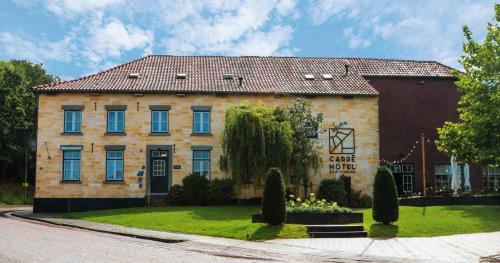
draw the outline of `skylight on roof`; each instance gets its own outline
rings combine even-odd
[[[233,80],[235,77],[235,75],[233,74],[223,74],[223,79],[228,80]]]
[[[185,73],[177,73],[176,75],[176,79],[187,79],[187,74]]]
[[[305,79],[308,80],[314,80],[315,79],[314,75],[310,74],[308,74],[304,75]]]
[[[140,74],[139,76],[139,73],[129,73],[128,78],[132,79],[136,79],[139,78]]]
[[[324,74],[322,75],[323,79],[328,80],[334,79],[333,78],[332,74]]]

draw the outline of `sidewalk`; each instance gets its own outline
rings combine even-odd
[[[264,241],[246,241],[222,238],[139,229],[85,221],[59,218],[49,214],[34,214],[30,211],[19,211],[12,214],[20,217],[37,220],[48,223],[64,226],[74,227],[96,231],[170,243],[183,242],[185,246],[204,247],[224,247],[223,251],[231,250],[236,253],[242,253],[246,251],[251,254],[257,251],[265,257],[266,253],[302,256],[310,260],[315,258],[319,261],[330,260],[345,262],[355,262],[359,261],[368,262],[477,262],[481,260],[488,262],[486,257],[500,261],[500,232],[457,235],[427,238],[403,238],[381,239],[364,238],[320,239],[280,239]]]

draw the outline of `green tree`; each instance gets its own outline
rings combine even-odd
[[[373,203],[372,214],[373,218],[376,222],[380,222],[387,225],[398,220],[399,216],[399,204],[396,185],[395,184],[394,178],[390,170],[387,167],[383,166],[379,167],[375,176],[374,184],[373,197]]]
[[[36,116],[36,97],[31,88],[35,86],[52,82],[54,78],[48,74],[42,66],[27,61],[19,60],[12,60],[10,61],[0,61],[0,162],[0,179],[16,179],[14,177],[24,170],[19,167],[22,162],[16,163],[16,160],[24,160],[24,150],[27,145],[28,138],[34,138],[36,126],[35,124]],[[9,174],[9,178],[5,177]]]
[[[286,209],[285,188],[282,174],[279,168],[273,167],[267,171],[266,175],[263,198],[262,201],[262,215],[264,222],[265,222],[271,225],[279,225],[284,223],[286,218]]]
[[[227,110],[226,115],[225,127],[222,138],[223,154],[220,160],[220,167],[224,170],[231,170],[233,179],[238,185],[252,183],[257,183],[261,182],[264,172],[270,167],[278,167],[282,169],[286,169],[291,151],[291,140],[292,130],[283,113],[278,108],[262,105],[254,107],[242,105],[231,107]]]
[[[251,182],[255,183],[259,182],[263,172],[266,154],[265,149],[265,135],[262,121],[259,115],[248,106],[236,106],[228,109],[225,118],[225,126],[222,138],[223,155],[222,155],[219,163],[222,169],[226,170],[230,169],[233,179],[237,185],[246,184]]]
[[[500,92],[499,88],[500,78],[500,32],[499,28],[500,14],[500,5],[495,3],[495,21],[487,24],[487,33],[484,43],[479,43],[474,40],[471,32],[467,26],[462,27],[466,40],[463,45],[464,53],[459,61],[464,68],[464,72],[453,72],[458,79],[456,83],[457,87],[462,94],[459,103],[459,122],[446,122],[443,127],[438,128],[439,139],[437,143],[439,150],[456,156],[463,161],[473,162],[485,165],[500,166]]]
[[[296,99],[292,105],[286,107],[287,115],[293,131],[292,140],[292,144],[291,165],[294,181],[297,186],[301,183],[304,189],[305,196],[307,196],[308,189],[310,181],[310,170],[312,169],[315,174],[321,165],[322,161],[320,157],[319,143],[310,136],[316,132],[321,132],[320,125],[323,119],[323,113],[313,114],[311,110],[311,104],[301,99]]]

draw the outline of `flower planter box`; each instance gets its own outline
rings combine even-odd
[[[286,218],[286,223],[293,224],[316,225],[325,225],[344,224],[359,223],[363,223],[363,213],[287,213]],[[252,223],[263,223],[262,214],[252,214]]]

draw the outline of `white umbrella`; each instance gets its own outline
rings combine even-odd
[[[470,190],[471,188],[470,180],[470,176],[469,165],[466,163],[464,166],[464,188]]]
[[[451,187],[455,193],[459,189],[460,185],[460,180],[458,174],[458,165],[454,156],[452,156],[451,159],[452,178],[451,183]]]

